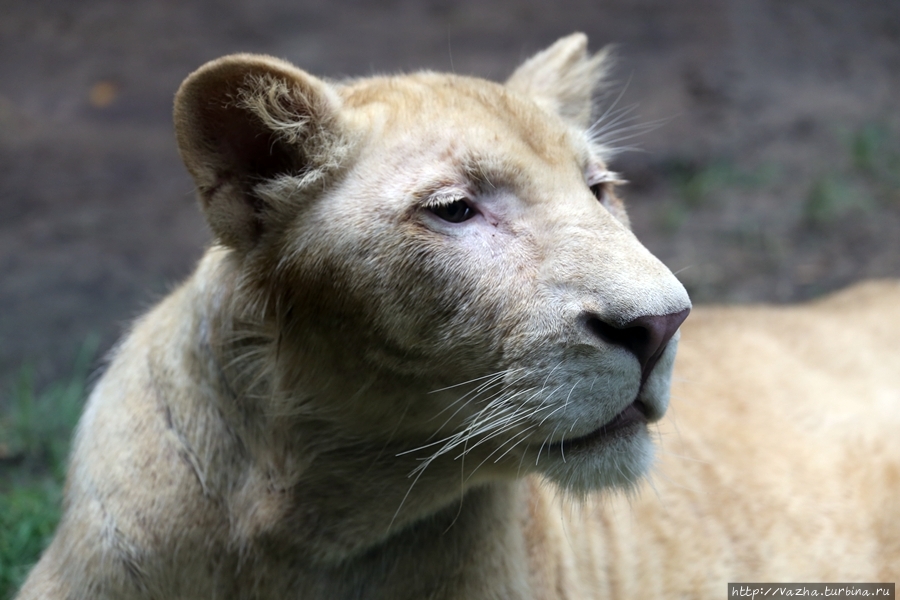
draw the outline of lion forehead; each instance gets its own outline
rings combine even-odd
[[[511,176],[532,171],[539,166],[554,168],[566,167],[581,171],[591,158],[591,148],[584,132],[568,125],[524,96],[499,84],[468,77],[427,72],[403,77],[386,77],[363,80],[342,88],[342,95],[349,113],[355,113],[360,125],[372,129],[373,137],[382,143],[426,149],[469,164],[491,165],[502,162]]]

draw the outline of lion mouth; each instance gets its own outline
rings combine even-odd
[[[637,426],[643,426],[647,424],[649,411],[648,407],[640,400],[636,400],[629,405],[605,424],[596,430],[581,437],[570,439],[560,442],[560,446],[566,451],[573,450],[593,444],[601,440],[608,439],[627,434]]]

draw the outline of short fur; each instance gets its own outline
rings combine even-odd
[[[55,538],[21,590],[19,599],[181,599],[388,598],[477,599],[723,597],[726,581],[896,580],[900,563],[900,409],[900,284],[869,284],[813,304],[789,308],[699,309],[684,328],[671,415],[655,427],[663,453],[651,489],[638,492],[654,449],[646,423],[638,421],[612,432],[601,428],[637,400],[651,423],[666,413],[677,337],[667,343],[654,367],[645,369],[615,334],[640,319],[683,312],[691,303],[674,276],[634,238],[589,121],[592,93],[607,64],[576,33],[530,59],[504,84],[433,72],[329,84],[275,58],[239,54],[210,62],[186,79],[175,100],[178,145],[216,239],[192,277],[134,325],[91,395],[77,432],[66,490],[64,515]],[[473,211],[466,220],[452,222],[461,206]]]

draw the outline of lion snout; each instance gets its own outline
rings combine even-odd
[[[624,348],[632,353],[637,359],[641,367],[641,384],[645,382],[668,343],[689,314],[690,307],[678,312],[662,315],[643,315],[620,325],[610,323],[592,312],[583,321],[591,334],[605,343]]]

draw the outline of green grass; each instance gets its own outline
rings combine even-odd
[[[803,210],[805,219],[808,224],[819,226],[829,225],[854,214],[862,214],[871,212],[874,208],[874,202],[860,183],[848,176],[840,174],[830,174],[814,179],[811,183]]]
[[[774,166],[762,167],[751,171],[739,169],[729,161],[719,161],[699,168],[691,168],[683,165],[673,171],[674,179],[680,197],[685,205],[691,208],[695,208],[705,205],[716,193],[729,188],[751,189],[763,187],[778,177]]]
[[[780,177],[777,169],[772,165],[766,165],[750,170],[740,169],[730,161],[722,160],[707,164],[698,164],[688,161],[678,160],[664,167],[664,174],[674,187],[675,195],[662,209],[659,216],[659,224],[666,231],[673,232],[678,231],[694,212],[716,202],[718,197],[729,189],[759,189],[775,183]]]
[[[0,598],[11,598],[15,591],[22,583],[29,570],[49,542],[60,515],[61,486],[59,480],[47,479],[42,481],[18,486],[10,492],[0,494]]]
[[[885,207],[900,207],[900,131],[895,123],[871,121],[844,132],[837,131],[832,162],[805,182],[805,196],[799,197],[799,222],[815,229],[824,229],[841,224],[848,219],[871,218]],[[674,234],[696,213],[728,202],[731,192],[743,190],[762,190],[776,185],[785,178],[779,168],[772,164],[764,164],[754,168],[743,168],[725,158],[704,163],[684,159],[674,160],[663,166],[662,171],[674,192],[660,208],[657,217],[660,230]]]
[[[846,152],[843,165],[836,166],[832,171],[811,180],[803,210],[803,219],[807,224],[821,228],[839,223],[846,218],[875,212],[881,207],[900,204],[900,132],[883,123],[871,122],[863,125],[844,137]]]
[[[56,383],[36,393],[31,370],[25,367],[21,372],[17,384],[7,392],[7,398],[0,405],[7,408],[0,416],[0,599],[11,598],[49,541],[59,519],[62,488],[71,436],[82,407],[90,365],[97,349],[97,339],[91,338],[83,346],[77,357],[72,376],[66,381]]]

